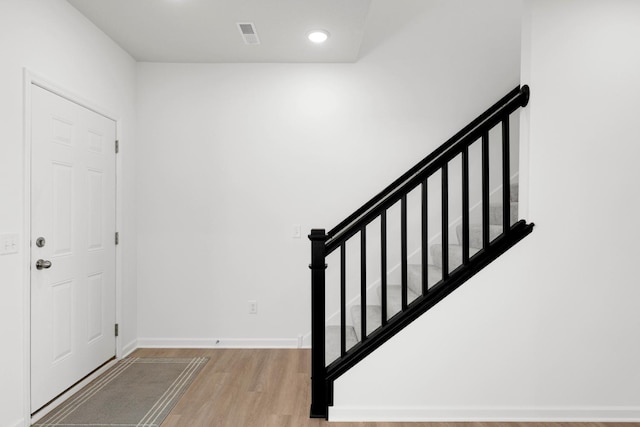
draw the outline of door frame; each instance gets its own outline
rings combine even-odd
[[[23,354],[24,414],[27,425],[39,419],[94,378],[116,362],[108,363],[59,397],[35,417],[31,418],[31,276],[31,145],[31,129],[32,85],[36,85],[57,95],[114,121],[116,125],[116,138],[121,141],[121,119],[107,109],[88,100],[82,96],[64,87],[57,84],[25,67],[23,72],[24,78],[23,96],[24,101],[23,118],[24,174],[23,182],[24,214],[22,233],[22,247],[25,248],[23,259],[23,299],[24,303],[23,312]],[[116,323],[121,324],[122,316],[122,249],[116,244],[115,282],[115,313]],[[121,154],[117,154],[115,169],[116,178],[116,230],[120,229],[122,223],[122,199],[121,182],[118,178],[121,174]],[[123,357],[123,344],[119,335],[116,339],[115,355],[117,360]]]

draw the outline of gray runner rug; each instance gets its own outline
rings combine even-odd
[[[119,361],[113,367],[86,386],[34,425],[39,426],[50,426],[97,427],[101,426],[142,427],[158,427],[208,360],[201,356],[200,358],[126,358]]]

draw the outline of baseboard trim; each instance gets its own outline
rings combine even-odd
[[[303,336],[302,339],[302,345],[299,347],[302,348],[311,348],[311,332],[309,332]]]
[[[134,339],[134,340],[129,343],[122,348],[122,353],[121,358],[127,357],[129,355],[138,348],[138,341]]]
[[[152,338],[141,338],[137,340],[137,348],[298,348],[298,339],[235,339],[231,338],[209,339],[210,338],[202,339]]]
[[[329,407],[329,420],[344,422],[495,422],[640,422],[640,407],[491,407],[357,407],[338,407]]]
[[[16,423],[12,425],[8,425],[8,427],[24,427],[29,425],[26,423],[25,423],[24,419],[21,419],[16,422]]]

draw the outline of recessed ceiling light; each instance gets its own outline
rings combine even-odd
[[[308,39],[312,42],[314,43],[318,43],[319,44],[324,42],[328,39],[329,35],[328,31],[322,30],[313,30],[307,34]]]

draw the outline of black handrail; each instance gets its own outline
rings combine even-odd
[[[517,87],[479,116],[399,178],[328,232],[327,254],[331,253],[344,241],[355,234],[362,226],[367,224],[377,217],[382,211],[397,202],[402,195],[407,193],[416,186],[418,182],[440,169],[443,164],[460,153],[463,146],[468,145],[481,137],[483,132],[492,128],[504,118],[519,108],[527,105],[530,92],[528,85]]]
[[[521,220],[512,225],[510,217],[509,120],[511,113],[528,103],[529,87],[517,87],[376,196],[327,233],[322,229],[313,229],[309,237],[312,243],[312,358],[311,417],[326,418],[333,399],[333,381],[402,329],[531,232],[534,226]],[[340,247],[340,341],[338,358],[327,366],[325,350],[325,283],[326,257]],[[360,233],[360,331],[360,342],[346,350],[346,241]],[[369,333],[367,325],[367,226],[380,217],[381,271],[381,326]],[[408,300],[407,195],[421,185],[421,247],[422,285],[421,294],[411,301]],[[400,312],[389,317],[387,313],[387,210],[400,201],[401,274],[400,297]],[[427,246],[428,194],[428,179],[439,170],[441,185],[441,279],[435,284],[429,283]],[[493,240],[490,232],[489,179],[489,131],[500,123],[502,127],[502,233]],[[462,163],[462,209],[461,264],[451,265],[454,257],[449,257],[449,162],[460,154]],[[469,201],[469,146],[479,140],[482,148],[481,180],[482,184],[482,226],[481,243],[471,255],[470,246]]]

